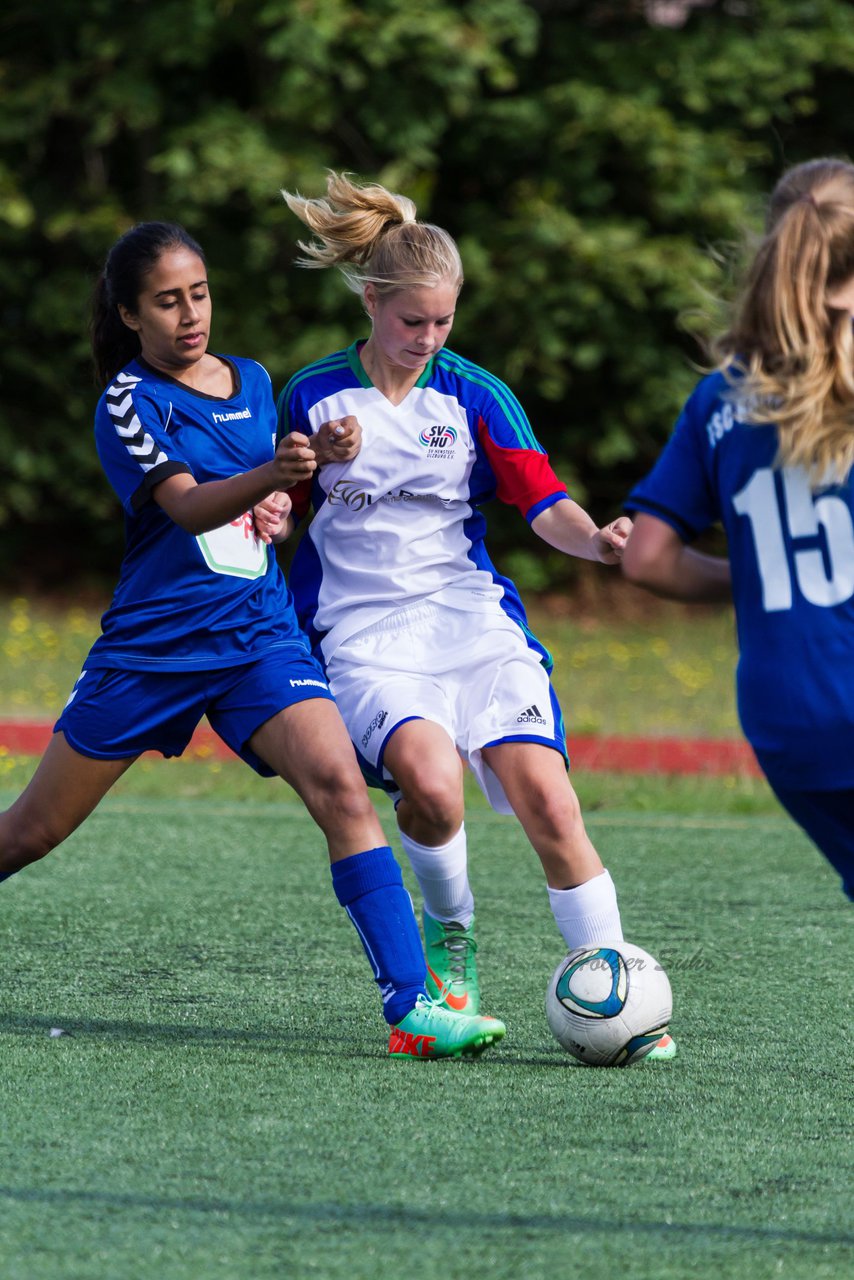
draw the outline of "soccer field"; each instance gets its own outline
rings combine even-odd
[[[120,790],[59,853],[1,886],[0,1039],[4,1080],[0,1149],[0,1274],[4,1280],[260,1280],[270,1277],[525,1277],[745,1277],[842,1278],[852,1265],[851,911],[820,856],[759,790],[751,807],[722,782],[704,781],[691,809],[662,781],[645,780],[643,812],[600,779],[588,826],[620,889],[625,935],[659,956],[672,977],[677,1061],[604,1071],[577,1066],[551,1041],[542,996],[562,947],[549,913],[538,864],[515,823],[474,805],[468,821],[486,1008],[507,1020],[507,1039],[477,1062],[389,1061],[376,992],[351,925],[335,903],[320,836],[283,788],[239,798],[164,799],[172,767],[160,764],[162,794]]]

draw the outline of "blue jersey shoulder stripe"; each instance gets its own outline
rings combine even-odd
[[[476,385],[484,388],[491,393],[526,447],[538,453],[546,453],[535,437],[530,423],[520,403],[506,384],[486,370],[454,352],[442,350],[435,359],[438,365]]]
[[[305,366],[292,376],[280,394],[277,401],[277,429],[278,439],[282,438],[290,424],[289,403],[301,384],[307,379],[336,373],[350,367],[347,351],[341,351]]]
[[[316,361],[309,365],[304,367],[294,374],[284,388],[280,401],[288,399],[297,386],[307,378],[333,372],[349,367],[348,354],[345,350]]]

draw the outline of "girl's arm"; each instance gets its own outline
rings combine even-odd
[[[600,529],[579,504],[570,499],[561,499],[538,514],[530,524],[534,532],[547,543],[566,554],[611,565],[617,564],[621,558],[633,523],[624,515]]]
[[[174,522],[191,534],[200,534],[222,526],[237,518],[272,493],[289,488],[312,474],[317,464],[305,438],[293,434],[279,442],[274,459],[252,470],[221,480],[199,483],[188,473],[174,474],[153,487],[152,497]]]
[[[671,525],[646,513],[638,513],[622,559],[623,574],[632,582],[660,596],[683,601],[713,602],[731,599],[731,577],[729,560],[699,552],[686,545]]]

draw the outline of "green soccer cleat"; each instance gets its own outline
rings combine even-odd
[[[504,1037],[506,1029],[502,1022],[490,1017],[461,1015],[424,995],[420,995],[414,1008],[398,1025],[391,1027],[388,1052],[391,1057],[409,1057],[427,1059],[473,1057],[479,1056],[484,1050]]]
[[[641,1061],[669,1061],[676,1057],[677,1050],[676,1041],[668,1034],[664,1034],[653,1048],[647,1053]]]
[[[429,994],[455,1012],[471,1016],[479,1013],[481,999],[476,959],[477,944],[474,937],[474,918],[468,928],[457,922],[439,922],[424,910],[423,921],[427,967],[427,989]]]

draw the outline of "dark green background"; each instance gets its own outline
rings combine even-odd
[[[88,363],[87,314],[91,284],[114,237],[138,219],[161,218],[183,221],[208,252],[216,304],[213,348],[260,358],[280,387],[293,370],[365,331],[357,299],[336,275],[293,268],[298,225],[277,194],[281,186],[319,195],[325,167],[343,168],[414,196],[422,216],[443,224],[460,240],[467,276],[451,346],[510,381],[573,493],[602,521],[615,514],[628,487],[650,465],[696,375],[697,335],[715,321],[715,299],[725,294],[732,246],[761,219],[761,197],[783,167],[814,155],[845,152],[853,132],[854,8],[842,0],[733,0],[695,4],[681,26],[655,25],[652,3],[545,0],[48,0],[36,6],[15,1],[0,16],[0,547],[7,583],[52,585],[113,574],[120,555],[116,505],[99,470],[89,427],[97,393]],[[529,589],[553,585],[564,571],[561,558],[512,550],[513,513],[493,520],[494,543]]]

